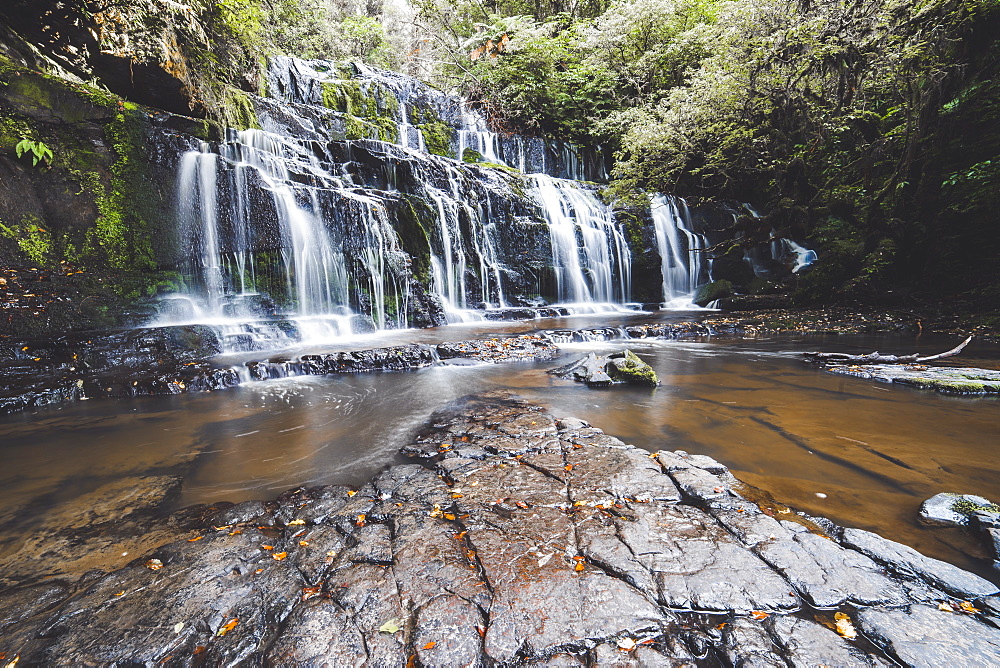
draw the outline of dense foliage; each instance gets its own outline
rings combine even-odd
[[[746,216],[732,231],[745,242],[765,240],[776,232],[817,244],[824,260],[804,289],[802,297],[865,296],[914,285],[951,291],[980,287],[1000,298],[990,267],[1000,251],[1000,121],[997,34],[1000,6],[993,0],[876,0],[860,3],[831,0],[753,0],[745,3],[702,0],[618,0],[594,16],[577,13],[468,19],[462,47],[438,75],[476,98],[498,128],[562,136],[584,143],[611,143],[620,151],[611,192],[625,201],[646,190],[748,202],[765,216]]]

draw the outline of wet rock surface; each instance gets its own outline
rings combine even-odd
[[[679,451],[649,455],[571,417],[558,420],[537,406],[498,393],[466,398],[436,414],[406,451],[417,463],[390,466],[358,491],[332,486],[291,490],[273,501],[190,509],[128,527],[88,516],[61,531],[152,534],[159,542],[107,573],[71,562],[52,578],[61,550],[33,552],[35,571],[21,568],[0,593],[0,653],[23,664],[312,665],[362,666],[579,665],[995,665],[1000,659],[1000,609],[994,584],[868,532],[829,526],[825,533],[792,512],[780,522],[745,497],[746,488],[716,460]],[[172,489],[170,479],[156,479],[124,501],[101,510],[131,518]],[[845,616],[862,635],[853,641],[841,637]]]
[[[660,383],[654,370],[630,350],[626,349],[606,356],[598,356],[592,353],[576,361],[549,371],[553,375],[564,378],[569,378],[582,382],[591,387],[602,387],[620,383],[651,387],[656,387]]]
[[[947,394],[1000,394],[1000,371],[970,367],[934,367],[923,365],[884,364],[859,366],[849,365],[828,366],[825,370],[831,373],[850,376],[887,383],[896,383],[921,389],[928,389]]]

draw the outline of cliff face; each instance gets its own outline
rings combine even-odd
[[[86,4],[13,0],[0,13],[0,93],[0,306],[0,331],[27,335],[56,332],[71,328],[109,326],[128,320],[130,304],[178,280],[176,275],[166,270],[177,261],[171,237],[174,179],[160,153],[165,149],[162,138],[177,132],[191,138],[221,138],[223,126],[243,128],[257,125],[248,92],[261,88],[261,53],[252,55],[249,45],[259,32],[259,22],[225,11],[224,4],[137,0]]]

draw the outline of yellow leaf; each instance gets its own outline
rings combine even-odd
[[[292,526],[303,525],[306,523],[305,520],[301,519],[296,519],[287,523],[287,526]]]
[[[366,522],[366,515],[364,514],[359,514],[356,519],[356,525],[360,527],[361,527],[365,526]]]
[[[628,637],[624,637],[617,640],[617,645],[619,649],[626,652],[631,651],[635,649],[637,644],[635,640]]]
[[[121,591],[115,594],[116,597],[120,597],[124,595],[125,595],[126,591],[124,590]]]
[[[940,611],[951,612],[955,612],[955,610],[949,603],[943,602],[938,604],[938,608]]]
[[[350,489],[347,493],[348,497],[352,497],[357,494],[357,491],[351,490]]]
[[[233,618],[224,624],[217,632],[217,636],[221,637],[224,636],[235,628],[239,622],[238,618]]]
[[[308,541],[302,540],[300,540],[298,544],[299,544],[300,547],[306,547],[309,545]]]
[[[443,512],[438,504],[434,504],[431,512],[430,513],[430,517],[435,518],[439,518],[443,516]]]
[[[853,639],[857,637],[857,632],[848,615],[844,613],[836,613],[835,616],[837,633],[843,637],[849,639]]]
[[[961,609],[965,612],[970,614],[974,614],[980,612],[980,610],[976,608],[970,603],[967,601],[959,601],[959,605]]]
[[[272,555],[273,559],[277,560],[278,561],[284,560],[287,556],[287,552],[280,552]]]

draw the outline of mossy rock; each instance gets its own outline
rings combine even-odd
[[[730,297],[733,295],[733,284],[727,280],[723,279],[709,283],[698,288],[693,301],[696,304],[703,307],[714,301]]]
[[[621,352],[608,355],[609,362],[606,366],[606,371],[612,379],[634,385],[656,387],[659,383],[655,370],[630,350],[627,349]]]

